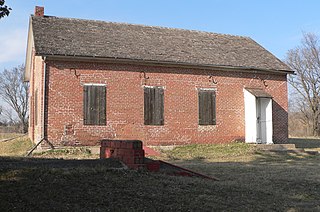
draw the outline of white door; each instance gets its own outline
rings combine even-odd
[[[245,142],[248,143],[256,143],[257,133],[257,124],[256,113],[256,97],[248,91],[246,90],[244,90],[245,110]]]
[[[263,140],[263,135],[262,135],[264,130],[262,122],[263,122],[263,108],[261,108],[261,98],[256,98],[256,125],[257,123],[256,130],[257,130],[256,137],[256,143],[266,143]]]
[[[272,124],[272,98],[266,97],[257,97],[251,93],[245,90],[244,96],[245,98],[245,139],[246,143],[254,143],[271,144],[273,143],[272,138],[273,133]]]
[[[256,99],[257,117],[257,143],[261,143],[266,144],[272,143],[272,99],[270,98],[258,98]]]

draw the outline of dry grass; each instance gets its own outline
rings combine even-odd
[[[307,211],[320,211],[320,205],[320,157],[297,153],[256,152],[252,147],[244,144],[232,144],[228,145],[195,145],[182,147],[166,152],[165,158],[171,158],[170,162],[202,173],[220,178],[220,182],[195,178],[169,176],[152,173],[119,169],[120,164],[107,160],[79,160],[8,158],[0,158],[0,190],[5,192],[0,192],[0,203],[2,211],[44,211],[50,209],[50,211]],[[73,154],[77,157],[85,153],[76,151],[46,153],[54,155]]]
[[[24,156],[27,152],[32,146],[33,145],[29,138],[27,136],[23,136],[13,140],[3,142],[0,142],[0,156]],[[17,136],[16,134],[15,137]]]
[[[12,133],[0,133],[0,141],[3,140],[10,138],[14,138],[22,135],[24,134]]]
[[[171,150],[160,150],[163,156],[159,159],[168,160],[197,160],[195,159],[202,160],[207,160],[219,162],[232,161],[250,161],[254,159],[254,155],[255,149],[253,145],[246,144],[242,143],[233,143],[231,144],[215,144],[217,145],[209,144],[195,144],[191,145],[179,146]]]
[[[171,159],[171,163],[191,169],[210,176],[214,176],[220,179],[219,186],[226,188],[220,194],[226,198],[225,204],[229,204],[228,210],[239,210],[234,206],[233,202],[239,202],[250,207],[239,209],[253,211],[260,210],[267,211],[273,210],[282,211],[288,210],[293,211],[309,210],[314,211],[320,211],[320,183],[319,179],[320,173],[320,156],[309,155],[304,153],[294,152],[278,152],[256,151],[252,146],[244,144],[230,144],[228,145],[195,145],[179,147],[172,150],[164,151],[165,157]],[[305,140],[299,139],[300,145],[306,147],[318,147],[320,140],[315,139],[309,140]]]
[[[33,153],[33,157],[38,158],[50,158],[77,159],[97,159],[99,158],[99,154],[92,154],[91,150],[89,148],[85,147],[73,147],[75,148],[57,149],[49,150],[41,152],[35,152]]]

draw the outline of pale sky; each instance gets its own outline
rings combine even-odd
[[[34,14],[34,7],[37,5],[45,7],[45,14],[62,17],[68,17],[130,23],[198,30],[236,35],[249,36],[275,55],[280,59],[284,59],[287,51],[292,48],[298,45],[302,36],[302,32],[312,32],[318,34],[320,33],[320,1],[316,0],[235,0],[163,0],[159,1],[145,0],[97,0],[91,1],[75,0],[6,0],[6,4],[12,8],[11,16],[0,19],[0,40],[1,44],[0,59],[0,72],[5,68],[9,69],[25,62],[25,56],[27,37],[28,21],[30,14]]]

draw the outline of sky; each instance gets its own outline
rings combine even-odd
[[[253,39],[282,60],[285,58],[287,51],[299,45],[303,32],[312,32],[320,35],[320,0],[314,0],[210,0],[163,0],[159,1],[145,0],[96,0],[92,1],[76,0],[5,0],[6,4],[12,8],[11,14],[7,17],[0,19],[0,72],[5,69],[10,69],[19,65],[25,62],[28,24],[30,15],[34,13],[34,8],[36,5],[45,7],[45,14],[60,17],[67,17],[139,24],[198,30],[219,33],[247,36]]]

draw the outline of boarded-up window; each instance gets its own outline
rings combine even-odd
[[[103,85],[85,85],[84,88],[84,123],[86,125],[106,125],[106,87]]]
[[[163,125],[164,123],[164,114],[163,116],[164,110],[164,91],[162,87],[145,87],[144,90],[144,124],[147,125]]]
[[[199,125],[215,125],[216,123],[216,98],[215,91],[213,90],[199,90],[198,94],[199,98]]]
[[[38,123],[38,91],[36,88],[34,95],[34,125],[37,125]]]

